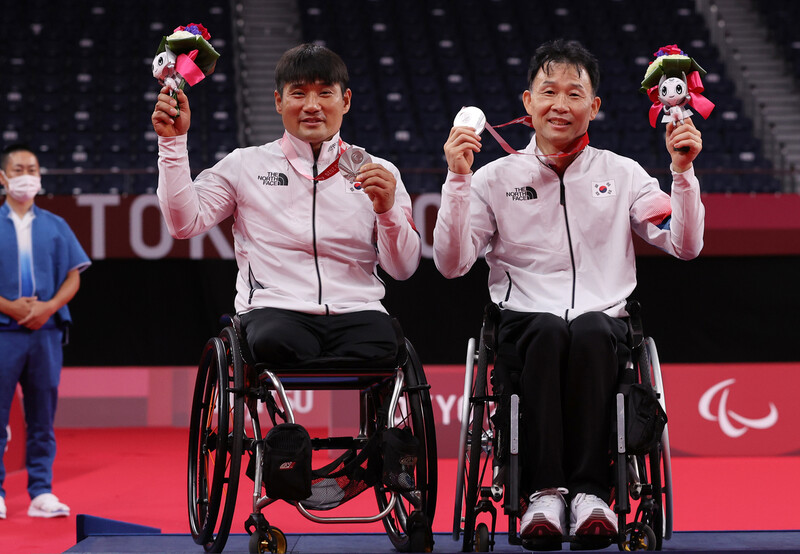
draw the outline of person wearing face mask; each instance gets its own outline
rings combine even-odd
[[[474,128],[454,125],[444,148],[449,169],[434,234],[434,262],[447,279],[466,274],[483,251],[489,268],[489,293],[500,312],[498,342],[511,345],[522,365],[519,384],[521,404],[520,439],[530,453],[520,481],[529,505],[519,524],[522,539],[617,534],[617,517],[609,507],[610,493],[608,442],[618,375],[618,348],[623,350],[626,339],[626,302],[636,285],[633,233],[675,257],[686,260],[698,257],[703,245],[704,209],[692,163],[702,148],[701,133],[688,118],[682,126],[668,126],[664,143],[671,160],[671,195],[664,192],[636,161],[589,145],[587,129],[600,110],[598,59],[576,41],[559,40],[543,44],[533,55],[522,100],[535,134],[524,150],[494,161],[472,173],[473,156],[481,150],[481,138]]]
[[[4,149],[0,157],[0,182],[5,190],[6,198],[0,209],[0,520],[7,517],[4,488],[5,470],[2,460],[8,438],[7,431],[12,400],[18,383],[22,386],[26,431],[26,468],[28,472],[29,516],[50,518],[69,515],[69,508],[52,493],[52,464],[57,450],[53,426],[62,361],[62,343],[71,320],[67,304],[77,292],[80,284],[80,273],[91,263],[71,229],[62,218],[35,205],[35,197],[41,189],[40,167],[36,155],[25,145],[13,145]]]

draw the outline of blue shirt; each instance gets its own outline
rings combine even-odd
[[[36,286],[35,294],[40,301],[47,301],[53,298],[65,280],[69,271],[76,269],[82,271],[89,266],[91,262],[69,226],[63,218],[34,205],[32,208],[34,217],[31,230],[33,281]],[[11,216],[11,210],[6,202],[0,208],[0,295],[9,300],[15,300],[20,297],[21,281],[20,254],[15,226]],[[48,323],[61,324],[71,322],[71,317],[67,305],[63,305]],[[7,315],[0,312],[0,327],[11,325],[17,329],[16,323]]]

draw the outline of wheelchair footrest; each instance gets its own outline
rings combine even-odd
[[[562,550],[562,537],[558,536],[552,537],[540,537],[527,539],[523,539],[521,542],[523,548],[527,550],[542,551],[553,551]]]
[[[572,537],[570,544],[570,550],[598,550],[605,549],[617,541],[618,537],[614,535],[612,536],[586,536]]]
[[[346,450],[354,448],[361,448],[366,444],[368,440],[367,438],[352,437],[330,437],[326,438],[312,438],[311,441],[312,448],[315,450]]]

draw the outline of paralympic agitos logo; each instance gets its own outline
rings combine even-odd
[[[765,416],[758,418],[745,417],[729,408],[728,402],[731,386],[737,381],[733,377],[720,382],[709,388],[701,397],[698,404],[698,411],[703,418],[709,421],[716,421],[725,435],[732,438],[739,438],[751,429],[764,430],[773,427],[778,421],[779,415],[776,405],[772,402],[768,403],[769,411]],[[715,414],[711,408],[718,394]]]

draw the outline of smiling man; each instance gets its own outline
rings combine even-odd
[[[608,444],[618,369],[617,347],[626,341],[626,300],[637,285],[632,232],[680,259],[696,258],[703,245],[704,210],[692,164],[702,147],[701,135],[689,119],[679,127],[668,126],[665,142],[671,159],[672,195],[667,195],[636,161],[588,145],[587,128],[600,109],[598,61],[579,42],[558,40],[542,45],[532,57],[523,102],[535,134],[525,150],[494,161],[472,174],[473,156],[481,150],[481,137],[470,127],[453,127],[444,148],[449,169],[434,234],[434,259],[440,272],[449,279],[465,274],[485,249],[491,299],[500,309],[499,342],[510,343],[521,361],[520,389],[522,405],[521,436],[526,452],[521,491],[530,501],[519,525],[522,538],[560,536],[566,532],[567,503],[570,515],[569,532],[574,535],[610,535],[617,532],[617,518],[608,505],[610,494]]]
[[[417,270],[422,244],[411,218],[411,201],[395,166],[380,158],[354,169],[355,182],[346,179],[338,164],[350,154],[368,162],[369,154],[344,142],[339,133],[343,118],[350,108],[352,92],[348,87],[348,71],[341,58],[329,49],[306,43],[286,52],[276,66],[274,102],[286,128],[282,138],[264,145],[237,149],[191,181],[186,138],[191,116],[187,95],[179,89],[176,101],[162,88],[151,119],[159,138],[159,172],[158,197],[169,231],[175,238],[188,238],[204,233],[232,214],[237,268],[235,309],[241,318],[247,341],[257,362],[295,363],[325,356],[387,358],[396,352],[396,335],[382,302],[384,286],[376,271],[378,264],[394,279],[407,279]]]

